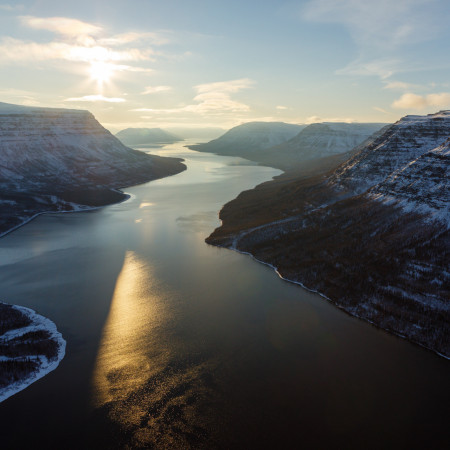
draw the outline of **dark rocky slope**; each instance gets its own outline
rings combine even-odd
[[[334,170],[284,174],[275,180],[243,193],[224,207],[220,214],[223,224],[207,239],[209,243],[245,251],[274,266],[282,276],[319,292],[350,313],[370,321],[383,328],[450,357],[450,274],[447,269],[450,258],[448,177],[450,122],[450,112],[446,111],[432,115],[406,117],[389,128],[376,140],[363,148]]]

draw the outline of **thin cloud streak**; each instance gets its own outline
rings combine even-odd
[[[141,95],[145,95],[158,93],[163,92],[167,92],[172,90],[172,87],[170,86],[166,86],[162,85],[160,86],[147,86],[143,92],[142,91]]]
[[[384,85],[383,89],[396,90],[404,90],[404,91],[420,87],[420,86],[410,83],[403,82],[399,81],[389,81],[391,82],[386,82],[385,87]]]
[[[102,95],[85,95],[87,96],[68,98],[63,101],[68,102],[101,102],[118,103],[122,103],[126,101],[126,100],[122,98],[106,97]]]
[[[27,26],[34,29],[51,31],[51,32],[65,36],[77,38],[80,36],[86,36],[97,35],[104,31],[102,27],[75,19],[63,17],[53,17],[45,18],[30,16],[21,16],[19,19],[23,25]]]
[[[403,49],[407,47],[437,38],[446,27],[450,16],[450,10],[438,16],[433,10],[432,6],[443,4],[445,9],[445,0],[398,0],[394,2],[390,0],[379,0],[375,2],[371,2],[364,0],[310,0],[301,8],[301,15],[304,20],[320,23],[332,23],[341,25],[347,29],[357,47],[358,57],[345,67],[335,72],[340,75],[363,76],[377,76],[384,80],[397,73],[414,70],[414,60],[405,61]]]
[[[397,0],[393,2],[389,0],[378,0],[374,2],[363,0],[312,0],[307,3],[302,10],[302,14],[305,19],[317,22],[342,24],[347,28],[355,41],[362,46],[389,49],[407,44],[419,42],[433,38],[437,33],[435,20],[427,13],[427,5],[431,4],[429,0]]]

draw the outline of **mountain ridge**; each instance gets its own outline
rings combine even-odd
[[[390,126],[376,139],[328,172],[318,169],[315,173],[285,174],[272,181],[240,194],[236,199],[225,205],[219,215],[223,224],[206,239],[208,243],[249,253],[260,261],[270,264],[282,277],[319,293],[352,315],[365,319],[388,331],[407,338],[450,359],[450,276],[447,263],[450,257],[448,174],[449,159],[450,111],[424,116],[409,116]],[[394,155],[390,164],[382,164],[389,156],[389,150]]]
[[[370,123],[344,123],[328,122],[305,125],[298,125],[294,128],[286,128],[280,133],[275,129],[281,125],[293,125],[280,122],[250,122],[233,128],[219,138],[204,144],[189,146],[189,148],[199,151],[205,151],[224,155],[239,156],[266,165],[286,170],[290,170],[306,161],[344,153],[353,149],[379,131],[386,124]],[[264,123],[266,130],[260,130]]]

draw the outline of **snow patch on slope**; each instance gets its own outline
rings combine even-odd
[[[51,339],[57,342],[58,346],[58,352],[55,359],[49,360],[43,355],[33,355],[10,358],[2,357],[3,360],[10,359],[17,359],[22,360],[27,358],[32,359],[38,363],[38,369],[27,377],[10,384],[6,387],[0,388],[0,402],[1,402],[24,389],[33,383],[57,368],[59,364],[65,355],[66,343],[61,334],[54,323],[47,318],[40,315],[31,309],[25,307],[14,305],[13,307],[21,312],[31,320],[31,325],[17,329],[8,331],[0,337],[0,341],[4,344],[13,339],[24,335],[29,332],[44,330],[50,334]]]

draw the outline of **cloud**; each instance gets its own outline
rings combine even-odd
[[[206,93],[216,92],[225,93],[232,93],[237,92],[243,89],[248,89],[254,85],[254,81],[248,78],[244,78],[236,80],[221,82],[217,82],[202,84],[195,86],[195,88],[199,94]]]
[[[74,45],[63,42],[52,42],[43,44],[34,42],[28,42],[7,37],[0,40],[0,50],[3,62],[26,62],[31,61],[62,60],[78,62],[85,62],[100,61],[107,62],[112,61],[116,62],[123,61],[147,61],[151,60],[148,49],[145,53],[138,49],[131,49],[123,51],[118,51],[99,46],[86,46]],[[121,66],[124,70],[128,66]]]
[[[302,10],[302,15],[305,19],[317,22],[341,24],[347,28],[355,41],[361,45],[372,47],[390,48],[413,43],[423,41],[435,36],[436,30],[436,25],[428,13],[429,0],[397,0],[393,2],[389,0],[378,0],[374,2],[363,0],[310,0]]]
[[[276,109],[279,110],[287,110],[288,108],[288,107],[280,105],[276,106]]]
[[[399,109],[424,109],[430,107],[442,108],[446,108],[450,107],[450,93],[446,92],[442,92],[444,93],[429,94],[425,96],[419,95],[412,93],[405,93],[398,99],[393,102],[392,107]]]
[[[360,58],[349,64],[345,67],[336,71],[336,74],[340,75],[377,76],[383,80],[388,78],[397,72],[401,70],[401,60],[387,59],[364,60]]]
[[[222,82],[217,82],[197,85],[193,88],[197,91],[197,95],[192,99],[198,103],[182,106],[177,108],[163,109],[141,108],[135,109],[132,111],[170,114],[176,114],[189,112],[198,114],[219,115],[230,112],[234,113],[250,111],[250,107],[247,105],[231,98],[231,94],[235,93],[241,90],[250,88],[254,85],[254,81],[247,78]]]
[[[45,30],[65,36],[75,37],[76,38],[80,36],[94,36],[99,34],[103,31],[102,27],[75,19],[63,17],[53,17],[45,18],[30,16],[20,16],[20,20],[22,24],[31,28],[41,30]]]
[[[432,40],[440,35],[442,31],[446,31],[448,22],[450,18],[450,10],[447,4],[448,0],[379,0],[375,1],[359,0],[308,0],[301,9],[301,15],[303,19],[311,22],[339,24],[346,29],[356,45],[358,57],[344,68],[337,71],[340,75],[376,76],[385,79],[396,73],[412,70],[423,70],[423,66],[418,68],[416,60],[412,59],[407,60],[409,53],[404,51],[406,47],[411,47],[416,44]]]
[[[194,86],[199,95],[194,97],[194,101],[200,102],[198,104],[187,106],[185,110],[200,113],[207,113],[223,111],[241,112],[250,110],[249,106],[240,102],[231,99],[230,94],[235,93],[241,90],[251,88],[255,83],[253,80],[246,78],[223,82],[216,82]]]
[[[116,46],[127,45],[127,44],[145,41],[146,42],[150,42],[155,45],[163,45],[169,43],[169,40],[164,36],[159,33],[149,32],[128,32],[115,35],[111,37],[99,39],[98,43],[102,45],[112,46]]]
[[[24,9],[24,5],[20,4],[18,5],[4,4],[0,4],[0,10],[10,12],[16,11],[20,11]]]
[[[167,92],[172,90],[172,87],[170,86],[147,86],[143,92],[140,94],[143,95],[152,94],[162,92]]]
[[[100,62],[110,65],[111,70],[137,72],[149,72],[153,69],[133,65],[119,63],[147,63],[155,60],[156,51],[149,44],[168,42],[156,33],[147,32],[143,33],[131,32],[108,36],[104,28],[97,24],[90,23],[67,17],[50,17],[20,16],[19,19],[22,25],[32,29],[49,31],[54,34],[54,38],[46,42],[28,41],[13,38],[9,36],[0,39],[0,64],[7,64],[28,63],[32,61],[64,61],[90,63],[92,64]],[[137,45],[131,46],[132,42]]]
[[[386,114],[391,114],[391,113],[382,108],[374,106],[373,109],[379,112]]]
[[[310,124],[315,123],[329,122],[346,123],[353,123],[357,121],[353,118],[322,118],[318,116],[310,116],[305,120],[300,123]]]
[[[417,88],[418,86],[413,84],[399,81],[389,81],[391,82],[386,82],[385,87],[384,85],[383,89],[398,90],[409,90],[413,88]]]
[[[85,95],[87,96],[64,99],[66,100],[63,101],[70,102],[100,102],[121,103],[126,101],[126,100],[122,98],[106,97],[102,95]]]

